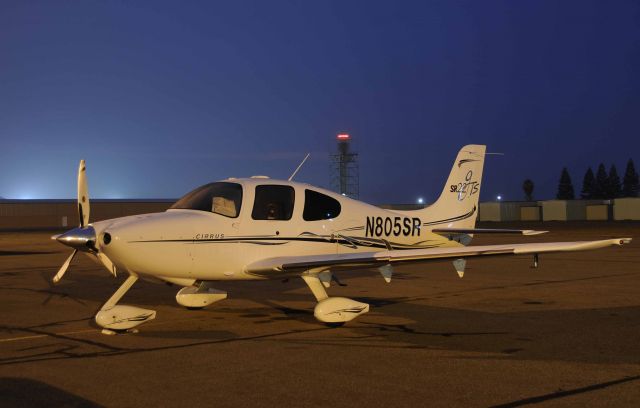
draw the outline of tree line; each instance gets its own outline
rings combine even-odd
[[[584,176],[579,198],[584,199],[611,199],[627,197],[638,197],[640,192],[640,185],[639,176],[636,170],[632,159],[628,160],[626,168],[622,181],[618,174],[616,166],[612,164],[608,172],[603,162],[599,165],[595,174],[590,166]],[[566,167],[564,167],[561,173],[556,198],[562,200],[571,200],[576,198],[575,192],[570,175]],[[527,178],[522,185],[526,201],[533,201],[534,182]]]

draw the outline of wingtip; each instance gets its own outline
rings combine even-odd
[[[618,243],[618,245],[622,245],[631,243],[632,239],[633,238],[627,237],[629,238],[619,238],[617,239]]]

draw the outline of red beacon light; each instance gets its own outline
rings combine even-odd
[[[350,139],[350,135],[348,134],[338,134],[337,137],[338,140],[348,140]]]

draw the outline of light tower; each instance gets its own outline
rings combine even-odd
[[[358,198],[359,194],[359,181],[358,154],[351,151],[351,136],[346,133],[341,133],[336,136],[338,150],[336,154],[331,154],[332,175],[331,176],[332,188],[339,193],[352,198]]]

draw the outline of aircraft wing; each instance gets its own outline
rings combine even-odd
[[[631,238],[616,238],[611,239],[592,241],[560,242],[493,245],[458,247],[400,250],[390,250],[375,252],[366,252],[347,254],[338,254],[291,256],[267,258],[250,264],[245,267],[245,271],[250,274],[267,277],[277,275],[294,275],[310,270],[318,271],[336,268],[345,269],[379,267],[391,264],[398,264],[424,262],[431,260],[456,259],[483,256],[489,256],[531,254],[593,250],[615,245],[622,245],[631,242]]]

